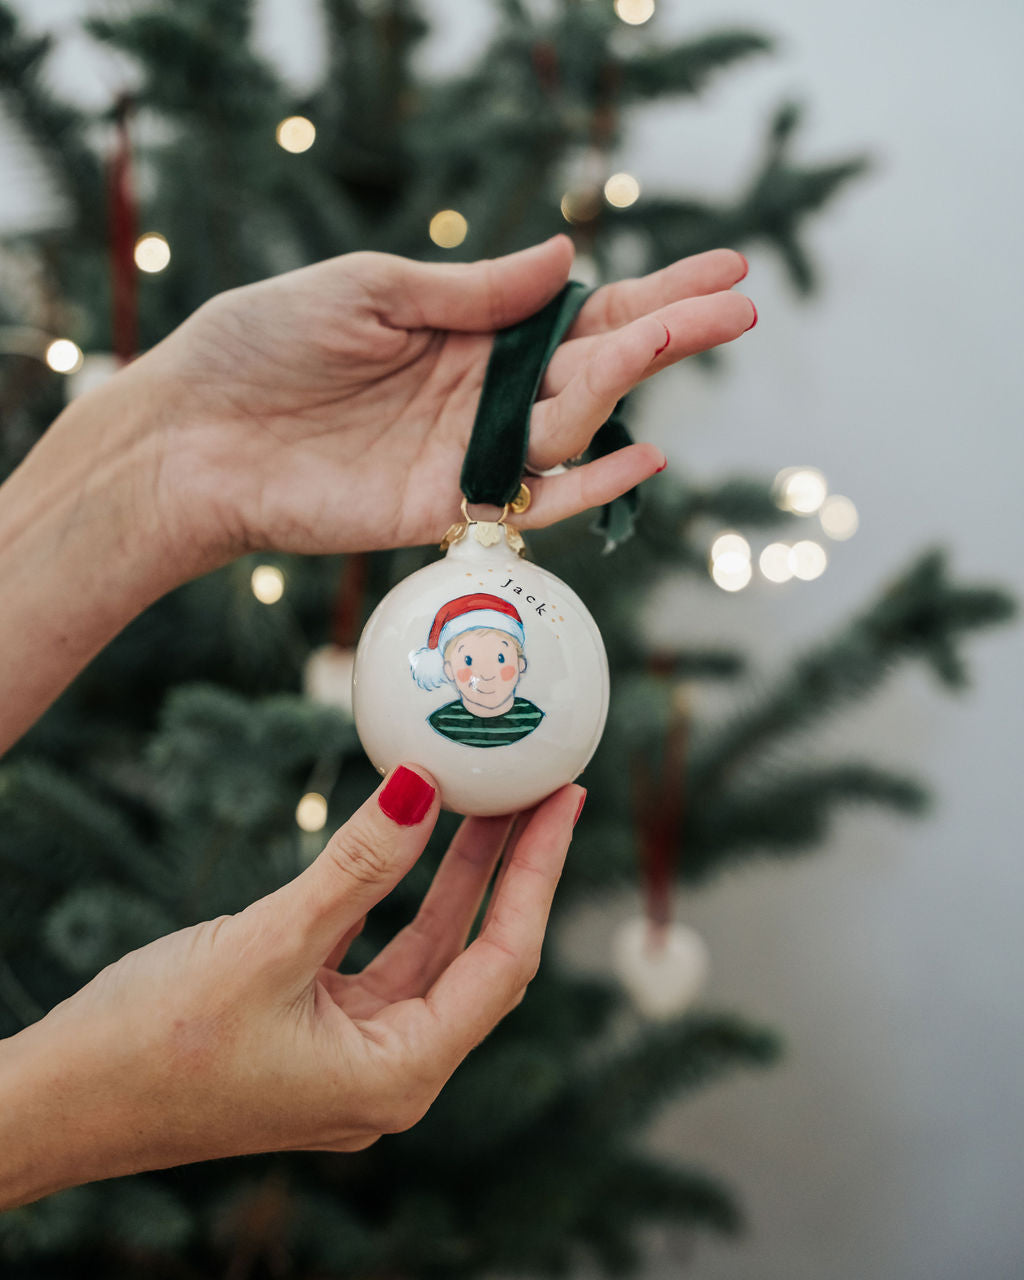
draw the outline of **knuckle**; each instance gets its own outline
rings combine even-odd
[[[358,825],[350,825],[341,829],[332,839],[325,850],[329,862],[346,877],[362,884],[375,884],[385,877],[389,868],[389,853],[373,833]]]

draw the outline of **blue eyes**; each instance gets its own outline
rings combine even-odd
[[[505,664],[505,657],[503,653],[499,653],[498,658],[498,664]]]
[[[473,664],[473,660],[471,655],[465,655],[463,659],[465,667],[471,667]],[[504,653],[499,653],[497,660],[499,664],[504,665],[506,661]]]
[[[472,657],[468,655],[464,658],[465,666],[472,666]]]

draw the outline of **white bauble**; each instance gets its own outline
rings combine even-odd
[[[710,966],[708,950],[702,938],[693,929],[678,923],[655,927],[647,918],[634,918],[621,925],[613,937],[612,954],[615,971],[638,1009],[649,1018],[663,1020],[678,1016],[694,1002],[706,983]]]
[[[517,812],[536,803],[580,774],[598,745],[607,715],[609,686],[607,658],[597,625],[577,595],[555,575],[519,557],[507,544],[502,525],[470,524],[466,534],[450,546],[444,558],[401,581],[380,603],[366,624],[357,649],[353,684],[355,725],[366,753],[381,775],[402,761],[421,765],[439,782],[443,806],[462,814],[491,815]]]
[[[304,668],[304,692],[312,701],[338,709],[351,718],[353,704],[352,685],[355,653],[353,649],[330,644],[326,644],[312,651]]]

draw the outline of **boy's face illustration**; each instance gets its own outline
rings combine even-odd
[[[518,681],[527,665],[516,644],[508,635],[496,630],[474,629],[461,634],[446,648],[444,674],[454,683],[465,708],[473,714],[484,717],[502,714],[512,706]]]

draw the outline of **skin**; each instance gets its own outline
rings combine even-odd
[[[459,509],[458,478],[495,329],[533,313],[560,289],[570,269],[571,243],[559,237],[516,255],[465,265],[426,265],[372,252],[351,254],[218,296],[109,382],[71,403],[0,490],[0,752],[16,740],[107,641],[161,594],[256,547],[303,553],[367,550],[438,541]],[[583,792],[568,785],[526,816],[463,822],[416,919],[359,975],[341,977],[335,970],[366,914],[413,866],[437,817],[437,798],[415,826],[395,822],[371,796],[302,876],[238,913],[186,929],[129,954],[36,1023],[0,1044],[0,1209],[76,1183],[201,1159],[280,1149],[354,1150],[415,1122],[465,1055],[519,1001],[538,964],[546,920]],[[754,307],[731,288],[747,271],[742,256],[718,249],[595,292],[551,361],[531,420],[530,463],[541,470],[580,453],[620,397],[638,382],[689,354],[732,340],[752,326]],[[539,527],[610,500],[661,469],[663,454],[639,443],[560,476],[537,479],[523,527]],[[471,942],[468,931],[500,860],[483,927]]]
[[[519,676],[526,670],[527,664],[514,642],[505,634],[494,630],[474,629],[453,640],[447,649],[444,670],[446,678],[454,683],[465,708],[478,717],[487,718],[504,714],[512,707]]]

